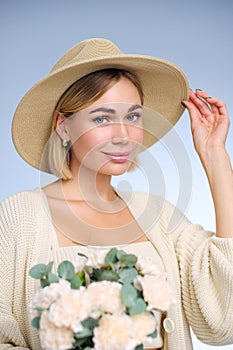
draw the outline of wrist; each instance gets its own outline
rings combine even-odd
[[[232,184],[233,173],[232,170],[231,161],[225,147],[215,147],[210,149],[206,150],[199,155],[201,161],[204,169],[208,178],[211,189],[217,185],[221,187],[225,180],[227,183],[228,179]]]
[[[202,163],[205,168],[207,167],[218,166],[223,163],[227,161],[228,163],[229,161],[229,156],[224,145],[222,146],[216,146],[212,147],[204,148],[198,151],[198,154]]]

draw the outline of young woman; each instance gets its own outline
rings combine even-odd
[[[29,269],[37,263],[54,261],[56,265],[63,259],[75,260],[77,253],[108,246],[123,246],[128,251],[148,256],[165,270],[169,281],[175,290],[176,303],[172,305],[164,320],[158,315],[158,334],[152,349],[192,349],[189,325],[201,341],[211,344],[228,344],[233,342],[233,318],[232,311],[233,273],[232,269],[233,255],[233,178],[230,160],[225,148],[225,142],[229,125],[229,118],[224,103],[200,90],[190,91],[186,78],[180,69],[167,61],[151,57],[124,54],[110,41],[102,39],[90,39],[77,44],[62,57],[53,68],[50,74],[34,86],[24,97],[17,108],[13,122],[13,141],[20,155],[32,166],[57,176],[58,180],[42,188],[16,194],[8,198],[1,204],[0,219],[1,238],[0,245],[0,269],[1,279],[0,302],[0,342],[2,350],[11,348],[39,350],[40,346],[38,334],[30,325],[28,313],[29,300],[35,290],[34,282],[28,275]],[[137,163],[137,153],[143,151],[163,136],[181,116],[185,106],[189,109],[194,144],[208,178],[216,213],[216,233],[206,232],[200,226],[191,224],[179,211],[166,201],[156,196],[144,193],[119,193],[111,185],[111,177],[131,170]]]

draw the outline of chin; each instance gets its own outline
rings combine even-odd
[[[122,175],[128,171],[131,167],[131,162],[125,162],[125,163],[110,165],[103,167],[100,171],[100,173],[107,175],[114,176],[118,176]]]

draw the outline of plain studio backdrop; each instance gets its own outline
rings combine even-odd
[[[62,54],[78,42],[91,37],[102,37],[112,40],[125,53],[143,54],[163,58],[180,66],[188,77],[192,89],[199,88],[207,91],[210,95],[219,97],[227,104],[230,115],[233,115],[233,71],[232,67],[233,57],[233,4],[231,0],[162,1],[150,0],[136,1],[124,0],[84,0],[42,0],[38,1],[28,0],[0,0],[0,39],[1,45],[0,66],[1,102],[0,173],[0,200],[14,193],[40,186],[54,179],[47,177],[26,164],[18,155],[13,146],[11,138],[11,122],[16,106],[26,91],[37,81],[48,74],[51,67]],[[193,221],[202,224],[206,229],[215,230],[214,212],[206,177],[193,147],[189,125],[189,117],[186,111],[173,131],[139,158],[142,165],[137,171],[112,180],[115,187],[125,190],[144,190],[160,194],[183,210],[187,217]],[[195,349],[214,349],[217,347],[202,344],[193,336]],[[231,125],[227,146],[232,160],[233,138]],[[216,348],[219,349],[232,349],[233,345]],[[155,175],[151,174],[154,169]]]

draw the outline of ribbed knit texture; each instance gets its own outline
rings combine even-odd
[[[173,320],[176,329],[171,333],[164,333],[164,350],[192,350],[189,323],[199,339],[210,344],[216,345],[233,343],[233,238],[216,238],[212,233],[204,231],[200,226],[192,224],[186,219],[168,203],[156,197],[150,197],[142,193],[136,193],[129,201],[129,208],[140,226],[156,249],[155,253],[160,255],[169,280],[176,293],[176,304],[172,306],[167,316]],[[29,269],[37,263],[48,263],[54,256],[54,249],[56,245],[55,234],[45,195],[38,189],[33,191],[23,192],[12,196],[1,203],[0,218],[0,350],[4,350],[13,347],[20,349],[40,350],[38,334],[30,325],[28,314],[28,307],[30,298],[38,286],[28,275]]]

